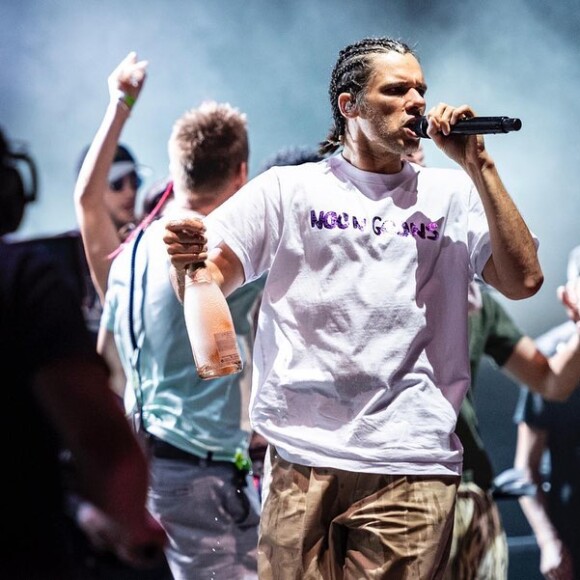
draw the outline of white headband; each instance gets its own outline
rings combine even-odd
[[[113,182],[133,172],[137,172],[137,168],[135,163],[131,161],[119,161],[113,163],[109,172],[108,177],[109,182]]]

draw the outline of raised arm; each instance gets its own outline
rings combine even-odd
[[[122,130],[139,95],[146,77],[147,61],[138,61],[136,53],[130,52],[108,77],[110,101],[102,121],[85,157],[76,182],[74,194],[75,209],[92,278],[101,299],[104,299],[111,260],[108,256],[119,247],[120,241],[118,230],[104,202],[104,195],[108,186],[108,178]]]
[[[480,135],[462,136],[449,134],[451,126],[463,118],[475,116],[473,110],[466,105],[456,108],[440,103],[429,112],[430,121],[428,134],[439,148],[465,170],[475,185],[482,201],[489,226],[492,254],[483,271],[483,276],[486,282],[510,299],[522,299],[534,295],[543,284],[543,274],[539,263],[534,240],[524,220],[504,186],[493,160],[485,148],[484,138]]]

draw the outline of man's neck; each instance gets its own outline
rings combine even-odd
[[[384,151],[378,152],[369,148],[354,148],[347,143],[344,147],[342,154],[346,161],[358,169],[375,173],[392,174],[398,173],[402,170],[403,164],[400,154],[392,153]]]

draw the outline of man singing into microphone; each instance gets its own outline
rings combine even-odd
[[[270,444],[272,479],[260,522],[259,578],[351,579],[372,578],[442,578],[449,552],[455,495],[462,464],[462,448],[454,433],[457,414],[470,380],[467,337],[468,285],[475,273],[512,300],[534,296],[543,282],[534,239],[506,190],[480,135],[451,135],[450,130],[459,119],[476,116],[469,106],[436,105],[428,112],[430,138],[460,169],[424,168],[401,159],[420,145],[413,126],[426,109],[426,83],[417,58],[407,44],[388,38],[366,38],[342,49],[333,70],[329,90],[334,127],[321,147],[323,153],[341,152],[317,163],[272,168],[253,179],[203,222],[180,220],[167,225],[165,236],[176,291],[182,296],[186,264],[204,260],[226,294],[267,272],[255,346],[251,416],[253,426]]]

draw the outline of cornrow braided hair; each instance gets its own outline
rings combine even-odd
[[[345,119],[341,113],[338,104],[338,96],[344,92],[350,93],[352,101],[359,103],[361,98],[364,94],[372,69],[370,56],[377,53],[387,53],[393,51],[403,54],[409,53],[416,56],[413,50],[406,44],[400,41],[385,37],[367,37],[342,49],[332,72],[329,90],[329,95],[333,119],[333,125],[325,141],[320,143],[319,152],[323,155],[331,154],[341,146],[345,130]]]

